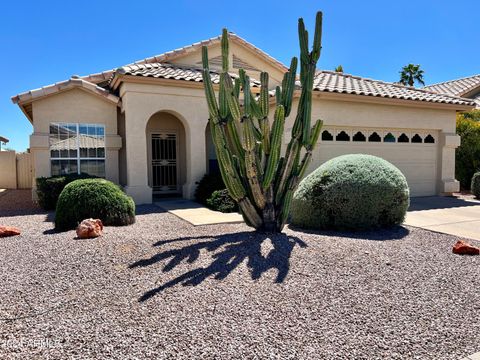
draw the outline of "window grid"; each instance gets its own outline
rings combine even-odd
[[[105,126],[101,124],[92,124],[82,123],[81,125],[78,123],[51,123],[49,127],[54,126],[58,133],[53,135],[59,135],[55,138],[61,142],[60,129],[60,125],[67,129],[70,127],[75,126],[75,140],[76,146],[74,150],[77,156],[73,157],[69,156],[65,157],[60,156],[62,150],[58,150],[58,156],[52,156],[52,135],[51,128],[50,131],[50,156],[51,164],[55,161],[65,161],[76,162],[76,174],[82,174],[82,161],[97,161],[96,167],[98,163],[103,161],[103,168],[100,174],[102,178],[105,177],[105,154],[106,156],[105,146],[99,146],[98,141],[98,137],[101,136],[104,140],[105,136]],[[81,156],[80,135],[95,136],[95,152],[97,156]],[[87,129],[87,134],[80,134],[80,127],[86,127],[89,130],[92,126],[95,130],[95,134],[90,134]],[[101,154],[104,154],[99,157],[99,149],[102,149]],[[68,151],[68,154],[71,155],[71,149],[62,151]],[[99,135],[97,129],[103,129]],[[89,155],[89,148],[86,148],[88,155]],[[63,140],[68,140],[68,137]],[[61,173],[56,175],[62,175]]]

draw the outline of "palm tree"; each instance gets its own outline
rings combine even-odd
[[[404,66],[400,72],[400,79],[399,83],[403,85],[407,85],[413,87],[415,83],[416,82],[422,85],[426,85],[423,79],[424,71],[420,69],[420,65],[409,64],[405,66]]]
[[[338,73],[343,73],[344,71],[343,72],[343,67],[342,65],[338,65],[335,69],[334,71]]]

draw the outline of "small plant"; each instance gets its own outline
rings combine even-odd
[[[231,197],[226,189],[214,191],[211,195],[207,200],[207,206],[213,210],[219,211],[225,213],[229,213],[238,211],[238,207],[235,201]]]
[[[474,196],[478,199],[480,199],[480,172],[478,172],[474,174],[471,181],[471,191]]]
[[[383,159],[369,155],[356,154],[340,156],[324,163],[301,182],[294,196],[292,204],[292,224],[305,228],[324,229],[330,229],[365,230],[375,228],[387,227],[403,223],[409,204],[409,189],[405,177],[395,166]]]
[[[36,179],[37,190],[36,190],[40,207],[45,210],[55,210],[57,202],[60,194],[66,185],[71,182],[79,179],[96,178],[95,176],[91,176],[86,174],[71,174],[67,175],[47,177],[41,177]]]
[[[202,178],[198,183],[194,196],[196,201],[204,205],[208,205],[207,201],[212,195],[212,193],[218,190],[222,190],[226,188],[222,178],[221,174],[217,172],[212,172],[214,173],[205,174]]]
[[[221,41],[222,59],[222,70],[219,77],[219,91],[217,100],[210,73],[207,47],[203,47],[202,57],[204,86],[209,112],[210,127],[221,173],[229,194],[239,205],[245,222],[259,231],[272,232],[281,232],[288,217],[293,193],[311,161],[312,153],[319,137],[322,121],[318,120],[312,129],[311,122],[312,94],[317,62],[320,56],[321,44],[322,12],[317,14],[312,52],[308,48],[308,34],[304,25],[303,19],[299,19],[300,65],[300,76],[301,90],[291,138],[283,156],[281,149],[285,120],[290,114],[296,85],[297,57],[292,58],[290,69],[285,73],[281,87],[276,87],[276,105],[273,124],[269,119],[270,101],[269,74],[263,71],[260,76],[261,88],[258,96],[254,95],[250,88],[250,78],[241,68],[238,76],[233,83],[230,73],[228,31],[224,28]]]
[[[104,225],[111,225],[118,226],[131,224],[135,222],[135,205],[133,199],[125,194],[118,186],[111,182],[103,179],[85,179],[74,181],[65,186],[58,199],[55,218],[55,228],[60,231],[73,229],[83,220],[87,218],[97,218],[101,220]]]

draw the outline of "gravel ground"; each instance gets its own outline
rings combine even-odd
[[[480,258],[455,256],[450,252],[456,237],[410,228],[400,228],[372,233],[305,233],[289,229],[286,234],[268,238],[251,232],[249,228],[240,224],[195,227],[153,206],[138,207],[137,224],[127,227],[106,227],[104,236],[96,240],[74,240],[74,231],[56,233],[52,231],[52,214],[38,212],[27,216],[14,216],[4,208],[0,197],[0,224],[18,226],[24,231],[21,236],[1,239],[0,270],[0,359],[9,359],[288,359],[459,359],[480,350],[480,296],[479,292]]]

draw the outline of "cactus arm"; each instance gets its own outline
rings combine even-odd
[[[281,104],[282,104],[282,99],[281,88],[278,86],[276,86],[275,90],[276,104],[277,106]]]
[[[285,109],[285,116],[288,117],[290,113],[293,97],[295,86],[296,75],[297,63],[297,58],[293,56],[289,70],[285,73],[282,82],[282,102]]]
[[[203,46],[202,49],[202,61],[203,69],[208,70],[209,70],[208,52],[208,50],[207,46]]]
[[[253,126],[251,118],[245,118],[242,124],[243,127],[244,141],[243,141],[245,153],[245,163],[246,173],[255,204],[256,204],[259,209],[263,209],[265,206],[265,196],[260,185],[257,164],[255,152],[255,145],[256,141],[253,132]]]
[[[229,47],[228,34],[228,30],[224,28],[222,32],[221,42],[222,62],[222,72],[227,73],[229,69]]]
[[[230,76],[226,76],[223,78],[225,89],[225,94],[226,100],[232,116],[235,121],[240,122],[241,120],[241,112],[239,100],[237,96],[235,95],[234,91],[235,91],[233,86],[232,81]]]
[[[224,77],[229,75],[224,73],[220,74],[219,95],[219,113],[222,120],[223,121],[225,121],[228,115],[229,111],[225,86]]]
[[[285,114],[283,106],[279,105],[276,109],[272,129],[270,142],[271,146],[271,151],[268,159],[263,181],[263,187],[264,189],[268,188],[271,184],[277,169],[279,159],[281,150],[282,138],[285,120]]]
[[[262,72],[260,76],[261,80],[260,100],[261,117],[266,118],[264,117],[268,117],[269,111],[269,92],[268,88],[269,78],[268,73],[264,72]]]
[[[316,63],[318,60],[320,56],[322,47],[322,31],[323,15],[321,12],[317,12],[316,17],[315,31],[314,38],[313,48],[311,56],[311,59],[312,63]]]
[[[215,123],[218,123],[219,113],[217,102],[214,91],[209,71],[205,68],[202,73],[203,81],[205,85],[204,86],[207,101],[210,117]]]
[[[292,174],[292,170],[294,167],[294,165],[297,160],[300,149],[300,145],[298,139],[292,142],[292,146],[287,158],[286,157],[285,165],[278,187],[276,191],[276,195],[275,200],[277,205],[282,203],[280,202],[284,196],[285,187],[289,179]]]

